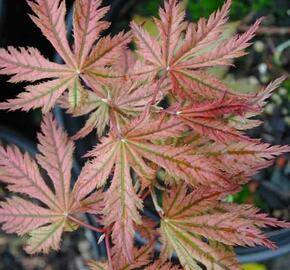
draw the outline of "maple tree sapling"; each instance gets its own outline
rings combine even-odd
[[[247,183],[254,174],[273,163],[275,157],[290,151],[290,146],[272,146],[257,139],[250,138],[244,131],[261,124],[255,117],[262,112],[267,99],[283,81],[284,77],[279,78],[256,93],[239,93],[208,72],[208,67],[232,65],[232,60],[246,54],[245,49],[249,47],[262,19],[257,20],[245,33],[226,39],[221,36],[227,22],[231,1],[227,0],[221,8],[207,19],[202,18],[196,23],[186,22],[184,6],[176,0],[166,1],[159,11],[159,18],[153,18],[158,31],[158,36],[151,36],[142,26],[132,22],[130,31],[113,36],[101,36],[110,24],[102,19],[110,8],[102,6],[101,0],[76,0],[74,5],[73,28],[74,43],[70,45],[68,41],[65,20],[66,9],[64,0],[28,0],[34,15],[29,15],[61,57],[64,64],[50,62],[35,48],[9,48],[0,50],[0,74],[11,75],[10,83],[27,82],[26,90],[13,99],[0,103],[0,109],[26,111],[40,107],[44,115],[38,139],[38,154],[35,160],[14,146],[0,146],[0,179],[14,195],[0,203],[0,222],[4,231],[29,236],[25,250],[31,254],[59,249],[63,233],[83,227],[103,233],[106,245],[108,262],[87,262],[91,269],[121,270],[143,268],[149,270],[203,269],[201,265],[209,269],[241,269],[233,250],[233,245],[248,246],[262,245],[269,248],[275,248],[275,244],[268,240],[261,230],[267,226],[280,227],[289,227],[289,223],[269,217],[252,206],[225,202],[226,197],[239,191],[241,185]],[[87,161],[76,181],[71,189],[71,173],[75,140],[85,137],[93,131],[100,142],[86,154]],[[86,124],[71,139],[57,124],[50,112],[55,105],[60,106],[73,116],[88,116]],[[160,218],[159,222],[151,220],[143,214],[144,200],[151,199]],[[100,228],[84,223],[81,216],[86,213],[98,217]],[[137,247],[133,241],[136,232],[146,239],[145,246]],[[158,241],[162,246],[159,258],[154,261],[154,248]],[[170,260],[173,253],[177,255],[180,265],[173,265]],[[48,184],[40,167],[44,170],[51,180]],[[137,49],[131,50],[128,46],[132,41]],[[163,194],[157,199],[156,190]]]

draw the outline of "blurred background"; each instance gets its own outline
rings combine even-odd
[[[249,132],[252,137],[260,137],[266,142],[273,144],[290,144],[290,80],[289,76],[290,66],[290,0],[233,0],[231,12],[231,17],[224,35],[229,35],[246,30],[258,17],[265,16],[262,27],[260,27],[247,56],[243,57],[235,62],[235,67],[213,69],[209,71],[221,78],[234,88],[243,91],[255,91],[281,75],[288,75],[288,78],[267,103],[264,114],[260,118],[264,121],[263,125]],[[0,231],[0,270],[32,270],[85,269],[84,261],[92,257],[93,236],[81,231],[64,237],[62,251],[45,256],[28,257],[22,250],[23,239],[19,239],[11,235],[6,235]],[[253,203],[272,216],[290,221],[290,156],[281,156],[272,167],[256,175],[250,183],[245,186],[239,194],[229,197],[228,200],[240,203]],[[0,47],[12,46],[31,46],[36,47],[48,58],[52,60],[57,58],[53,49],[27,15],[30,11],[28,6],[24,0],[0,0]],[[244,270],[290,270],[290,232],[286,230],[274,230],[267,232],[272,239],[277,242],[279,249],[274,252],[262,248],[242,249],[237,249],[240,261],[244,263]],[[124,29],[128,30],[128,24],[132,19],[144,25],[150,33],[155,34],[156,30],[150,16],[157,16],[159,5],[164,1],[154,0],[106,0],[104,4],[111,4],[112,8],[107,17],[113,23],[108,33],[116,33]],[[41,112],[36,110],[28,113],[18,112],[6,112],[0,111],[0,141],[7,143],[16,143],[32,153],[35,151],[36,133],[39,129],[41,118]],[[187,10],[187,19],[195,21],[201,17],[207,17],[222,4],[223,0],[184,0]],[[0,101],[14,97],[23,90],[24,84],[13,85],[6,82],[8,77],[0,76]],[[65,119],[65,125],[71,133],[77,124],[71,119]],[[0,200],[6,192],[4,187],[0,185]],[[71,10],[73,0],[68,0],[66,9]],[[89,148],[89,143],[82,141],[82,147]],[[105,255],[101,249],[100,256]]]

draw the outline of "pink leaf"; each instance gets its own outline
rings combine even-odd
[[[90,1],[84,0],[77,0],[75,4],[74,17],[74,27],[75,49],[75,53],[78,60],[78,65],[82,66],[92,47],[94,43],[98,38],[100,34],[100,32],[108,28],[110,24],[104,21],[100,21],[108,11],[109,7],[100,8],[101,0],[94,0]]]
[[[0,49],[0,74],[13,75],[9,81],[12,82],[31,81],[31,82],[42,79],[59,77],[60,74],[63,74],[64,76],[69,73],[69,71],[66,66],[54,63],[49,61],[42,56],[38,50],[34,48],[30,48],[26,49],[21,46],[18,50],[13,47],[8,47],[7,50],[3,49]]]

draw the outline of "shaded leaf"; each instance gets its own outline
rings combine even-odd
[[[204,187],[200,187],[192,190],[188,190],[185,185],[176,188],[164,196],[163,207],[165,213],[161,223],[161,230],[163,246],[163,253],[169,255],[174,251],[176,252],[182,265],[187,269],[199,269],[197,263],[200,262],[209,269],[241,269],[232,250],[227,246],[239,245],[246,246],[263,245],[270,248],[276,247],[259,229],[267,225],[281,227],[289,227],[288,223],[278,221],[263,214],[259,214],[258,211],[250,206],[241,206],[233,204],[228,204],[221,201],[231,190]]]

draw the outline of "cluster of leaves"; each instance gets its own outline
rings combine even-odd
[[[273,146],[246,136],[243,131],[261,124],[258,120],[251,119],[262,112],[265,101],[284,79],[278,79],[255,94],[240,94],[207,72],[208,67],[232,64],[232,59],[243,56],[261,21],[257,21],[247,32],[225,40],[221,38],[231,4],[229,0],[206,21],[203,17],[195,24],[184,21],[185,13],[182,5],[175,0],[169,0],[159,12],[160,19],[154,19],[159,35],[153,38],[140,26],[132,21],[130,33],[121,33],[113,37],[100,37],[101,32],[109,27],[109,23],[101,20],[109,8],[101,6],[101,0],[76,0],[74,8],[74,46],[70,46],[66,38],[65,15],[65,2],[60,0],[36,0],[28,2],[35,14],[30,16],[62,58],[65,64],[53,63],[45,59],[36,48],[0,49],[0,73],[11,75],[10,82],[29,82],[27,89],[16,98],[0,104],[1,109],[21,109],[25,111],[40,107],[45,114],[39,139],[39,152],[36,159],[42,171],[31,157],[10,146],[0,148],[0,180],[7,184],[8,189],[19,194],[1,203],[0,220],[6,232],[29,236],[26,249],[29,253],[48,252],[59,248],[63,231],[75,231],[79,225],[89,227],[80,219],[83,213],[95,214],[103,228],[91,228],[105,233],[108,255],[108,263],[89,262],[92,269],[133,269],[143,267],[147,269],[181,269],[171,264],[170,257],[175,252],[183,269],[240,269],[232,247],[236,245],[246,246],[263,245],[270,248],[276,247],[260,230],[266,226],[289,227],[287,223],[266,216],[250,205],[240,205],[225,202],[226,196],[237,192],[241,184],[246,183],[257,171],[270,165],[275,157],[290,150],[289,146]],[[85,157],[89,158],[71,191],[71,172],[74,144],[57,124],[49,112],[57,103],[74,116],[89,115],[86,124],[72,139],[80,139],[95,129],[100,141]],[[142,212],[144,200],[151,198],[161,220],[157,224],[147,219]],[[138,248],[134,246],[134,235],[138,231],[147,241],[146,245]],[[153,263],[153,251],[157,240],[162,244],[160,258]],[[128,49],[128,45],[132,40],[138,48],[134,51]],[[163,194],[159,199],[156,195],[157,189]]]

